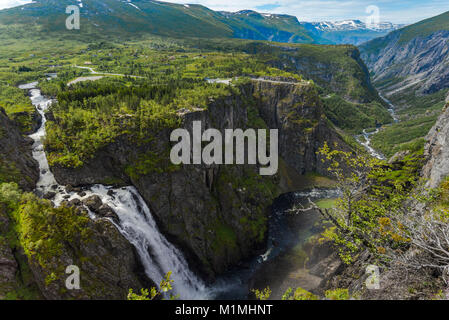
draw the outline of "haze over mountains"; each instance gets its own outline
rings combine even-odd
[[[278,42],[293,43],[338,44],[344,43],[358,44],[386,34],[396,29],[401,26],[388,23],[382,23],[377,26],[369,26],[358,20],[352,20],[340,22],[325,22],[315,23],[299,22],[296,17],[287,15],[259,13],[251,10],[244,10],[237,12],[218,12],[196,4],[184,5],[148,0],[123,1],[119,0],[81,0],[76,3],[81,7],[81,26],[86,31],[103,35],[118,36],[128,34],[138,35],[147,33],[165,36],[184,37],[196,37],[215,38],[219,37],[274,41]],[[66,15],[65,8],[69,5],[74,5],[73,1],[61,0],[37,0],[32,3],[22,6],[0,11],[0,24],[12,25],[19,24],[38,26],[47,31],[64,31]]]

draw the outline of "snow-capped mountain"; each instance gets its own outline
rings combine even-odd
[[[368,24],[359,20],[346,20],[342,21],[332,22],[327,21],[323,22],[301,22],[301,25],[316,38],[320,39],[320,43],[341,44],[351,44],[358,45],[378,37],[383,36],[404,26],[387,22],[383,22],[376,24]]]
[[[402,25],[395,24],[388,22],[383,22],[376,24],[368,24],[359,20],[344,20],[346,21],[328,22],[330,21],[320,22],[303,22],[300,24],[314,26],[317,30],[324,31],[338,31],[361,30],[371,30],[385,32],[390,32],[398,29],[404,26]]]

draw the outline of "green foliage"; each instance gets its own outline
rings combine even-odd
[[[392,123],[392,117],[386,108],[379,103],[374,101],[368,104],[354,103],[349,102],[336,95],[332,95],[323,99],[324,105],[324,110],[327,117],[338,127],[352,133],[361,133],[366,128],[375,128],[378,124]]]
[[[174,281],[171,278],[171,272],[170,270],[160,282],[159,289],[152,287],[150,290],[146,289],[141,289],[140,294],[134,293],[133,289],[129,289],[129,292],[127,298],[129,300],[153,300],[159,296],[163,295],[163,294],[173,290],[172,285]],[[170,294],[170,300],[178,299],[178,296],[174,296]]]
[[[30,258],[35,258],[44,269],[48,263],[54,258],[63,253],[63,248],[65,243],[88,241],[89,237],[89,229],[86,228],[89,218],[85,215],[79,215],[75,209],[65,207],[53,208],[51,204],[48,200],[41,200],[32,194],[26,193],[21,196],[19,207],[13,212],[13,216],[16,226],[16,232],[19,238],[20,243],[24,250],[26,255]]]
[[[340,289],[328,290],[325,293],[325,298],[329,300],[349,300],[350,298],[349,292],[348,289],[342,289],[338,288]]]
[[[419,172],[422,165],[422,156],[412,154],[393,164],[387,164],[376,159],[367,158],[336,150],[331,150],[326,143],[319,153],[330,163],[329,171],[337,178],[339,187],[344,195],[337,202],[334,209],[319,209],[322,213],[333,225],[322,234],[324,238],[332,241],[337,245],[341,259],[346,263],[351,263],[360,251],[368,248],[376,257],[382,255],[385,251],[385,247],[398,248],[402,246],[406,246],[409,240],[405,229],[400,226],[393,226],[392,217],[398,218],[403,212],[403,202],[410,198],[410,193],[416,185],[419,177]]]
[[[35,113],[35,109],[32,105],[24,90],[19,89],[3,82],[0,76],[0,107],[3,107],[9,117],[17,122],[22,132],[31,132],[33,124],[33,117]]]
[[[282,300],[297,300],[295,301],[304,300],[319,300],[319,297],[313,294],[302,288],[298,288],[293,292],[293,288],[288,288],[282,297]],[[270,297],[272,293],[271,289],[268,287],[262,290],[255,289],[251,290],[255,295],[257,300],[268,300]]]
[[[389,98],[396,107],[397,111],[397,115],[401,121],[385,127],[377,134],[372,137],[372,145],[376,150],[380,150],[385,156],[390,157],[399,151],[410,150],[410,148],[415,150],[423,140],[435,123],[440,114],[444,106],[444,102],[447,95],[447,88],[432,94],[420,95],[416,94],[417,87],[410,87],[412,88],[400,91]],[[387,88],[391,84],[375,83],[382,88]]]
[[[272,290],[268,287],[262,290],[254,289],[250,291],[253,292],[257,299],[262,301],[267,300],[269,299],[272,293]]]
[[[287,289],[287,290],[282,297],[282,300],[319,300],[319,297],[313,294],[302,288],[297,288],[293,294],[291,293],[293,292],[292,288]]]
[[[11,248],[19,267],[12,290],[6,293],[5,298],[7,300],[35,300],[40,298],[40,294],[34,282],[33,276],[28,263],[27,259],[20,255],[21,247],[16,230],[16,223],[12,219],[14,212],[18,210],[22,196],[22,192],[16,183],[0,183],[0,217],[2,217],[2,221],[10,221],[7,223],[8,229],[4,224],[0,225],[0,247],[5,245]]]

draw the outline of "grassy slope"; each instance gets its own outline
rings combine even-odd
[[[297,21],[295,17],[289,16],[280,16],[276,18],[269,18],[253,12],[250,16],[242,15],[236,15],[226,16],[200,5],[183,5],[145,0],[132,1],[140,9],[138,9],[123,1],[111,0],[84,0],[81,12],[81,31],[65,31],[65,20],[68,16],[65,12],[65,8],[73,3],[67,0],[37,0],[37,2],[24,6],[0,11],[0,25],[23,24],[30,26],[35,24],[47,32],[58,32],[58,37],[62,34],[73,37],[85,34],[95,35],[104,39],[125,39],[149,34],[178,37],[231,38],[240,33],[240,38],[246,38],[244,35],[252,39],[268,39],[267,33],[280,35],[277,41],[305,42],[310,43],[314,40],[308,33]]]
[[[447,90],[442,90],[431,95],[415,96],[413,88],[399,95],[394,96],[391,100],[395,105],[407,106],[401,109],[397,112],[401,122],[388,127],[373,137],[372,142],[373,147],[382,151],[387,156],[391,156],[399,151],[407,149],[415,149],[424,145],[424,138],[435,123],[444,105],[444,101],[447,94]]]

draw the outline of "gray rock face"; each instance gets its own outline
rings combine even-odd
[[[433,188],[438,187],[441,183],[449,174],[449,95],[445,102],[447,102],[445,109],[435,125],[431,130],[426,138],[427,142],[425,148],[425,155],[427,159],[427,162],[423,169],[423,176],[428,179],[427,186]]]
[[[51,169],[60,184],[80,185],[118,181],[134,185],[143,197],[154,215],[162,232],[173,242],[182,248],[191,264],[199,268],[203,273],[212,278],[230,267],[264,249],[267,226],[268,209],[276,193],[277,177],[261,178],[257,166],[184,165],[174,169],[156,170],[129,176],[129,165],[149,152],[156,154],[169,164],[170,137],[171,129],[155,131],[152,143],[138,146],[123,136],[100,151],[92,161],[78,169],[55,167]],[[210,101],[207,109],[184,113],[182,126],[191,132],[193,121],[201,121],[202,129],[215,128],[222,132],[226,129],[250,127],[255,113],[272,129],[279,129],[279,155],[300,175],[312,171],[327,174],[326,165],[322,163],[316,153],[326,140],[331,144],[335,142],[342,146],[347,146],[336,132],[328,127],[323,117],[321,102],[314,86],[306,82],[295,84],[265,81],[254,81],[244,86],[241,94]]]
[[[2,236],[7,234],[9,227],[9,220],[3,209],[0,203],[0,300],[5,299],[6,294],[11,291],[15,288],[16,280],[16,275],[18,271],[18,265],[13,254],[11,249],[8,244],[7,239]]]
[[[78,241],[65,244],[61,254],[48,261],[44,267],[35,259],[29,259],[30,267],[39,288],[45,298],[51,300],[85,299],[120,300],[126,299],[128,290],[132,289],[136,292],[154,285],[150,280],[145,277],[134,249],[130,243],[123,237],[111,222],[105,219],[100,219],[89,222],[87,226],[90,232],[88,241]],[[69,275],[65,273],[66,268],[72,264],[80,268],[80,289],[74,289],[70,290],[66,288],[66,280]]]
[[[30,191],[34,189],[39,177],[38,163],[33,159],[31,150],[32,140],[23,136],[15,123],[8,118],[3,108],[0,107],[0,183],[3,178],[8,181],[15,181],[25,190]]]
[[[386,94],[390,95],[405,89],[419,85],[417,92],[423,94],[430,94],[449,87],[449,69],[446,67],[449,62],[449,31],[438,31],[426,37],[417,37],[405,43],[399,41],[401,34],[398,32],[392,33],[384,38],[386,45],[379,51],[373,52],[370,47],[370,43],[361,46],[362,58],[374,74],[374,81],[379,82],[390,79],[399,79],[394,84],[389,86]]]

